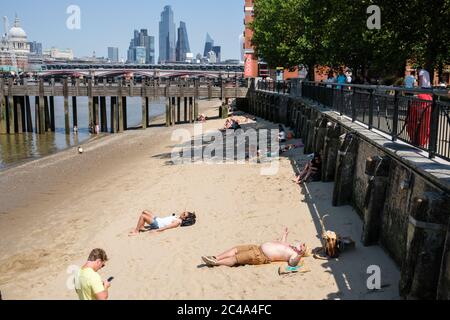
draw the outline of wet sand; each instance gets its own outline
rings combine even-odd
[[[351,207],[331,208],[332,184],[312,183],[302,189],[291,182],[293,167],[306,161],[302,148],[288,152],[289,157],[281,157],[278,175],[261,176],[261,164],[210,165],[206,164],[184,165],[170,165],[170,153],[177,142],[171,141],[172,128],[156,127],[151,129],[130,131],[84,144],[85,153],[80,156],[75,148],[4,171],[0,175],[0,288],[4,299],[77,299],[76,294],[66,286],[71,280],[68,268],[82,265],[92,248],[103,247],[111,259],[101,272],[102,278],[115,277],[110,293],[110,299],[281,299],[398,299],[399,270],[379,246],[364,248],[359,241],[362,228],[361,220]],[[285,227],[290,226],[290,240],[301,240],[313,248],[320,247],[318,215],[330,214],[327,227],[357,240],[357,249],[341,256],[338,260],[322,261],[309,258],[304,261],[309,273],[280,277],[278,273],[279,264],[233,268],[206,268],[200,259],[201,255],[214,255],[239,244],[256,244],[280,238]],[[196,211],[198,218],[196,226],[155,234],[146,233],[134,238],[127,237],[144,208],[163,216],[186,209]],[[375,292],[367,290],[367,267],[377,264],[381,268],[383,290]],[[219,101],[200,101],[200,111],[217,116]],[[205,129],[220,129],[224,120],[208,120]],[[277,128],[275,124],[259,121],[252,126]],[[192,125],[180,125],[175,128],[192,129]]]

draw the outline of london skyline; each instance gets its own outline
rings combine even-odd
[[[174,0],[169,2],[157,0],[150,3],[134,0],[123,3],[119,3],[102,13],[97,8],[107,7],[108,1],[102,0],[91,3],[85,0],[80,0],[75,3],[63,0],[56,3],[49,0],[42,1],[41,7],[46,10],[40,10],[40,19],[36,19],[30,0],[23,0],[18,2],[3,4],[0,15],[7,16],[12,20],[16,14],[20,17],[23,27],[27,33],[29,41],[41,42],[44,48],[56,47],[61,48],[72,48],[76,57],[91,56],[94,50],[97,56],[108,56],[107,47],[119,47],[119,59],[127,60],[127,52],[130,40],[130,34],[135,30],[148,29],[149,35],[155,36],[155,44],[159,43],[159,25],[161,13],[166,5],[170,5],[174,13],[174,22],[178,26],[181,21],[185,22],[189,31],[189,38],[192,54],[202,53],[204,49],[206,32],[210,34],[218,44],[222,45],[222,59],[240,59],[239,35],[243,32],[242,14],[242,5],[240,1],[225,2],[216,0],[207,1],[195,0],[195,5],[178,0]],[[75,4],[81,8],[81,30],[69,30],[66,26],[66,21],[69,16],[66,12],[68,6]],[[159,49],[155,56],[159,57]]]

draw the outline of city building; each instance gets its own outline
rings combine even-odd
[[[245,39],[244,34],[240,34],[239,39],[240,46],[241,50],[240,51],[240,59],[241,63],[244,63],[245,57],[244,47]]]
[[[214,46],[213,45],[212,50],[215,54],[216,56],[217,63],[220,63],[221,61],[221,46]]]
[[[212,51],[212,50],[214,46],[214,41],[211,36],[207,32],[206,38],[204,52],[204,57],[207,57],[209,52]]]
[[[61,49],[53,47],[50,49],[45,49],[43,53],[44,57],[57,60],[70,60],[70,61],[74,59],[74,54],[72,49]]]
[[[38,56],[42,56],[43,54],[42,43],[38,43],[35,41],[31,42],[29,42],[30,46],[30,54],[36,55]]]
[[[180,26],[178,29],[178,37],[176,47],[176,61],[179,62],[186,62],[188,53],[191,53],[190,48],[187,30],[185,22],[180,22]]]
[[[176,27],[174,21],[174,14],[172,10],[171,6],[165,6],[163,11],[161,14],[161,20],[159,24],[159,63],[163,64],[167,62],[172,62],[176,60]]]
[[[214,64],[218,62],[217,59],[216,53],[215,52],[211,50],[212,51],[208,52],[207,57],[206,57],[209,63]]]
[[[129,48],[127,54],[127,63],[151,64],[155,64],[155,44],[154,37],[149,35],[147,29],[142,29],[139,31],[135,29],[133,39],[131,39]]]
[[[9,29],[9,25],[7,17],[4,17],[4,23],[5,29],[0,44],[0,69],[9,71],[13,70],[17,71],[22,70],[26,70],[28,67],[28,62],[30,51],[30,45],[27,39],[26,32],[21,27],[19,18],[16,16],[13,27]]]
[[[108,60],[113,63],[115,63],[119,62],[119,48],[115,47],[108,47]]]

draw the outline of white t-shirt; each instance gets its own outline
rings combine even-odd
[[[425,88],[431,88],[431,83],[430,76],[429,72],[425,70],[421,70],[419,73],[419,81],[420,87]]]
[[[281,131],[280,133],[279,131],[279,140],[282,141],[286,140],[287,138],[286,132],[285,131]]]
[[[159,228],[164,228],[170,225],[179,219],[175,216],[168,216],[170,217],[160,218],[156,218],[156,220],[158,224]]]

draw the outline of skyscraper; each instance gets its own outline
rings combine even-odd
[[[221,46],[213,46],[212,51],[215,53],[216,57],[216,61],[217,63],[221,62]]]
[[[180,22],[180,26],[178,29],[178,38],[176,48],[176,61],[181,62],[185,62],[187,59],[187,54],[190,53],[190,47],[189,42],[186,25],[185,22]]]
[[[135,30],[134,33],[134,38],[130,40],[130,45],[127,56],[127,63],[151,64],[155,64],[155,54],[154,37],[148,35],[148,29],[141,29],[141,31]]]
[[[30,45],[30,53],[35,55],[42,56],[43,52],[42,45],[42,43],[38,43],[35,41],[29,43]]]
[[[176,36],[175,32],[176,28],[174,21],[174,15],[171,6],[165,6],[163,11],[161,14],[161,20],[159,24],[159,63],[165,63],[169,61],[175,61],[176,57]]]
[[[214,41],[211,36],[207,33],[206,37],[204,53],[204,57],[207,57],[209,52],[213,50],[212,49],[214,45]]]
[[[117,63],[119,60],[119,49],[116,47],[108,47],[108,59],[110,62]]]

